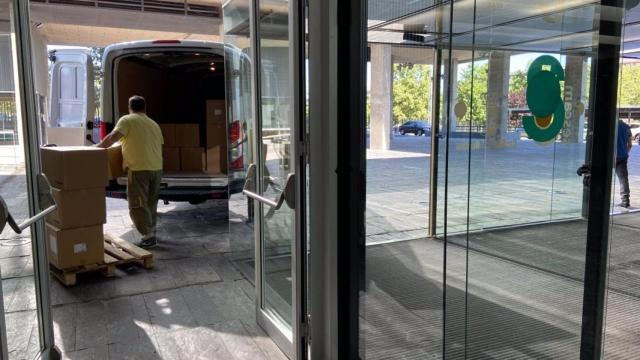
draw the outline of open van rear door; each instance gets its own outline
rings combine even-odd
[[[46,142],[50,144],[63,145],[87,145],[92,143],[95,111],[95,99],[93,63],[90,50],[85,48],[61,49],[50,51],[49,58],[52,64],[50,68],[50,96],[49,123]]]

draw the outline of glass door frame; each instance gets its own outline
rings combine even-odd
[[[590,168],[590,189],[588,207],[588,223],[580,349],[580,359],[599,359],[602,355],[609,238],[611,189],[616,130],[614,121],[594,121],[592,146],[602,151],[595,151],[587,164]],[[348,146],[348,144],[361,144],[362,135],[352,130],[365,129],[365,115],[353,109],[365,107],[358,101],[364,88],[357,77],[367,69],[367,57],[361,54],[360,49],[367,46],[366,26],[367,6],[366,0],[348,2],[338,2],[337,43],[338,73],[344,74],[339,79],[349,84],[339,83],[332,89],[338,93],[338,119],[351,122],[348,127],[342,122],[336,136],[339,144],[348,153],[342,152],[338,158],[338,169],[350,168],[350,171],[338,171],[338,196],[338,208],[349,205],[349,201],[340,195],[340,188],[350,189],[349,199],[366,199],[366,185],[356,183],[362,175],[355,171],[366,158],[363,150]],[[354,222],[337,227],[337,252],[336,256],[338,304],[336,353],[340,359],[357,358],[359,351],[359,282],[365,278],[365,257],[361,229],[365,226],[363,217],[353,217]],[[593,65],[592,82],[599,85],[591,87],[594,101],[590,110],[592,119],[614,119],[616,115],[616,101],[620,45],[622,30],[623,1],[615,0],[600,0],[601,17],[597,20],[598,38],[597,64]]]
[[[23,118],[23,143],[25,154],[25,169],[27,180],[27,188],[29,207],[29,215],[33,216],[41,211],[38,202],[39,187],[37,177],[40,172],[40,147],[37,114],[37,107],[33,75],[33,62],[31,50],[31,44],[29,8],[29,1],[14,0],[9,2],[15,36],[17,76],[15,80],[19,94],[17,106],[20,107]],[[44,220],[35,223],[31,228],[32,251],[38,322],[40,341],[40,352],[37,358],[44,359],[59,359],[61,355],[54,342],[53,320],[51,310],[50,283],[49,266],[45,241]],[[6,356],[6,347],[2,351],[2,357]]]
[[[294,237],[291,242],[292,286],[292,320],[291,329],[275,315],[265,309],[263,266],[263,235],[264,203],[254,202],[255,268],[256,306],[256,321],[290,359],[306,359],[308,352],[308,318],[306,289],[307,229],[306,193],[307,137],[305,123],[306,77],[305,54],[305,19],[306,2],[301,0],[290,0],[288,12],[289,54],[289,76],[291,88],[291,140],[290,149],[295,177]],[[250,25],[252,60],[252,81],[254,130],[253,137],[253,156],[257,164],[262,157],[261,81],[261,63],[260,42],[261,36],[259,18],[259,0],[251,0],[250,9]],[[261,181],[256,181],[263,176],[262,166],[255,166],[256,193],[261,195],[263,191]]]

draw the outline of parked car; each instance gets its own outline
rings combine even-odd
[[[633,140],[636,144],[640,145],[640,124],[632,124],[634,123],[630,124],[630,127]]]
[[[426,134],[431,132],[431,126],[423,121],[411,120],[406,122],[398,127],[398,132],[402,135],[406,134],[411,133],[417,136],[422,136]]]

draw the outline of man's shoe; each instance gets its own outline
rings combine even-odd
[[[157,240],[155,236],[153,236],[146,239],[141,240],[137,245],[139,247],[147,249],[155,247],[158,245]]]
[[[628,202],[623,202],[617,205],[623,208],[628,208],[630,207],[630,203]]]

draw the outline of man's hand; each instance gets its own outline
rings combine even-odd
[[[119,132],[114,130],[109,134],[99,143],[95,145],[96,147],[103,148],[107,148],[109,147],[121,139],[124,136]]]

